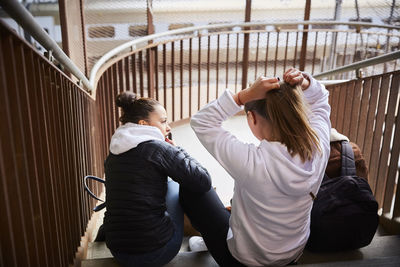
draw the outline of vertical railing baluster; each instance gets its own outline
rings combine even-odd
[[[352,60],[350,63],[354,63],[354,62],[358,61],[357,58],[357,50],[358,42],[359,34],[358,32],[354,33],[356,34],[356,37],[354,47],[353,59]]]
[[[259,46],[260,32],[258,32],[257,35],[257,40],[256,51],[255,66],[255,71],[254,80],[256,80],[258,75],[257,70],[258,72],[258,62],[259,50]]]
[[[131,75],[129,60],[131,57],[129,56],[124,59],[124,66],[125,86],[124,91],[128,91],[132,90],[132,87],[130,85],[130,73]]]
[[[325,62],[326,62],[325,58],[326,54],[327,42],[328,36],[328,32],[326,32],[325,35],[324,47],[323,52],[323,58],[322,56],[323,62],[320,63],[321,69],[320,67],[322,73],[324,70]]]
[[[118,63],[118,93],[122,93],[123,91],[127,91],[124,88],[125,83],[124,82],[124,73],[123,64],[123,60],[119,60]]]
[[[289,33],[290,32],[287,32],[286,37],[286,42],[285,51],[284,60],[284,64],[283,71],[287,70],[286,69],[287,57],[288,49]]]
[[[278,53],[279,45],[279,37],[280,31],[278,28],[276,33],[277,35],[276,42],[275,53],[274,68],[274,76],[276,76],[277,70]]]
[[[180,43],[180,119],[183,119],[183,41],[181,38]]]
[[[216,67],[216,97],[214,98],[218,98],[218,93],[219,77],[219,59],[220,43],[220,34],[218,34],[217,37],[217,50]]]
[[[347,48],[348,36],[349,32],[346,32],[346,36],[345,41],[346,39],[345,43],[343,55],[342,66],[344,66],[346,62],[346,56]],[[346,74],[342,74],[341,77],[344,78],[344,75]]]
[[[239,50],[239,33],[237,33],[236,36],[236,54],[235,71],[235,92],[237,92],[238,78],[238,66]]]
[[[315,38],[314,49],[313,54],[312,65],[312,69],[311,74],[314,74],[314,70],[316,57],[317,48],[318,40],[318,31],[316,31],[315,34]]]
[[[207,54],[207,99],[206,97],[207,104],[210,100],[210,96],[209,98],[210,92],[210,49],[211,51],[210,44],[210,35],[208,35],[208,39]]]
[[[198,37],[198,103],[197,110],[200,110],[201,94],[201,38],[202,38],[199,32]]]
[[[364,61],[367,57],[368,52],[369,54],[369,46],[368,42],[369,42],[370,33],[368,31],[365,44],[364,52],[365,50],[364,59]]]
[[[167,71],[166,54],[166,44],[163,44],[163,52],[162,56],[163,60],[163,87],[164,107],[167,111],[168,106],[167,101]]]
[[[158,46],[156,46],[153,48],[154,52],[154,64],[155,86],[154,84],[155,90],[155,98],[158,102],[160,97],[159,94],[159,89],[160,91],[159,82],[159,70],[158,53]]]
[[[137,75],[136,68],[136,54],[132,54],[131,57],[132,76],[132,89],[135,94],[137,94],[138,90],[137,89],[137,84],[136,73]]]
[[[140,91],[140,97],[144,97],[144,80],[143,63],[143,52],[141,51],[140,50],[138,55],[139,59],[139,73]]]
[[[230,37],[230,35],[228,32],[227,37],[227,43],[226,47],[227,45],[226,52],[226,80],[225,87],[228,88],[228,83],[229,77],[228,72],[229,74],[229,67],[230,63],[229,56]]]
[[[296,35],[295,47],[294,52],[293,67],[296,68],[297,53],[298,49],[298,39],[299,33],[297,30]]]
[[[269,44],[270,32],[267,32],[266,50],[265,61],[264,72],[264,76],[267,76],[268,66],[268,60],[269,48]]]
[[[192,113],[192,40],[193,40],[192,36],[189,40],[189,68],[188,72],[189,76],[189,117],[191,117]]]
[[[171,46],[171,81],[172,99],[172,121],[175,121],[175,41],[172,41]]]

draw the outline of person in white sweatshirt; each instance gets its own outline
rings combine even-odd
[[[309,75],[292,68],[283,73],[284,83],[275,78],[258,78],[251,87],[234,94],[227,90],[216,100],[208,104],[192,117],[191,126],[203,145],[234,179],[234,189],[231,214],[225,209],[214,190],[201,194],[192,194],[183,189],[180,193],[180,202],[195,228],[200,232],[211,254],[220,266],[283,266],[296,261],[301,255],[310,233],[310,214],[314,197],[317,193],[328,161],[330,150],[330,107],[328,103],[328,90]],[[222,128],[223,121],[241,111],[244,104],[248,123],[253,134],[261,141],[259,146],[242,142],[229,132]]]

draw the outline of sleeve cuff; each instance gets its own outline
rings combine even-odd
[[[318,94],[321,90],[321,84],[318,83],[310,74],[303,72],[303,75],[307,76],[310,82],[310,83],[309,87],[305,90],[303,92],[305,98],[313,102],[315,97],[318,97]]]
[[[233,93],[228,89],[226,89],[222,95],[218,98],[218,102],[224,112],[225,112],[227,116],[232,116],[234,115],[243,109],[243,107],[239,106],[235,101],[233,98]]]

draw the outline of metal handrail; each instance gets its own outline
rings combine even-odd
[[[52,56],[71,73],[78,79],[82,82],[88,92],[92,92],[94,87],[90,83],[88,79],[70,59],[57,44],[42,28],[35,20],[33,16],[24,8],[24,6],[17,1],[13,0],[1,0],[0,4],[5,11],[16,21],[34,38],[46,49],[51,52]]]
[[[312,76],[315,78],[321,79],[320,78],[338,74],[345,72],[352,71],[354,70],[357,71],[362,68],[363,68],[378,64],[383,63],[400,58],[400,51],[396,51],[387,54],[371,58],[357,62],[328,71],[314,75]],[[358,78],[358,73],[357,76]]]
[[[98,60],[91,70],[89,80],[90,80],[90,84],[94,89],[95,87],[97,73],[103,65],[110,59],[126,49],[130,48],[135,49],[138,45],[143,43],[147,44],[148,41],[156,40],[154,39],[158,38],[173,35],[184,34],[189,32],[193,32],[197,31],[197,36],[201,36],[201,30],[222,28],[229,27],[243,27],[260,26],[265,25],[278,27],[281,26],[298,24],[309,25],[344,25],[360,27],[373,27],[386,29],[393,30],[400,30],[400,26],[396,26],[377,24],[367,23],[353,22],[331,21],[285,21],[281,22],[258,22],[236,23],[229,23],[217,24],[201,26],[196,26],[173,30],[155,34],[149,35],[145,37],[139,38],[135,40],[129,41],[116,47],[105,54]]]

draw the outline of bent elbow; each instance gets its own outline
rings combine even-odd
[[[211,180],[209,176],[208,176],[205,182],[200,189],[200,192],[208,192],[211,188]]]
[[[204,193],[209,191],[211,188],[212,182],[211,184],[211,179],[209,175],[207,175],[203,177],[198,185],[194,188],[192,188],[192,191],[200,193]]]

